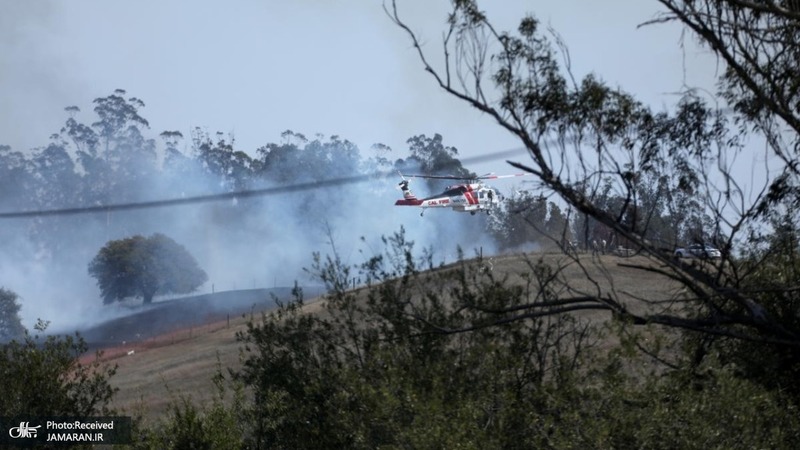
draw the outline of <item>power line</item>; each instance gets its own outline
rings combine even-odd
[[[147,201],[113,204],[42,210],[7,212],[0,212],[0,219],[13,219],[52,216],[86,214],[173,206],[266,196],[312,190],[342,185],[359,183],[370,179],[385,178],[396,175],[397,171],[383,171],[365,174],[307,182],[289,185],[257,189],[252,189],[213,194]],[[461,164],[477,163],[497,160],[517,155],[522,156],[525,152],[524,148],[518,148],[462,159]]]

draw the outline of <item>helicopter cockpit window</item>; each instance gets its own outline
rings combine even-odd
[[[462,195],[464,191],[465,190],[461,187],[456,187],[458,188],[449,189],[445,191],[442,195],[445,196],[455,196]]]

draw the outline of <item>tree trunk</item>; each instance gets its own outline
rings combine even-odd
[[[151,304],[155,293],[155,291],[149,291],[143,293],[143,304],[148,305],[146,304]]]

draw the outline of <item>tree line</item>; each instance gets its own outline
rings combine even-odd
[[[392,149],[379,143],[372,146],[373,156],[364,157],[354,143],[336,136],[308,138],[302,134],[288,130],[281,134],[281,142],[266,144],[248,153],[238,148],[234,136],[195,128],[186,135],[180,131],[163,131],[155,138],[150,132],[150,123],[143,115],[144,101],[117,89],[113,94],[93,100],[94,119],[80,122],[81,110],[76,105],[65,108],[67,118],[63,127],[51,135],[46,145],[24,152],[0,144],[0,207],[7,212],[97,206],[164,198],[243,190],[268,184],[290,184],[390,170],[457,176],[467,179],[475,175],[462,165],[456,149],[445,144],[443,136],[414,136],[408,139],[408,156],[390,160]],[[682,241],[705,241],[716,237],[701,206],[686,188],[670,179],[668,167],[658,171],[654,166],[636,177],[637,206],[648,211],[648,215],[625,220],[647,221],[647,235],[668,247]],[[504,250],[532,242],[537,236],[526,234],[517,222],[529,222],[535,217],[534,227],[565,231],[586,250],[591,240],[614,234],[562,202],[547,202],[545,216],[541,215],[542,207],[529,199],[526,190],[514,202],[505,206],[500,217],[490,221],[475,220],[472,226],[494,238]],[[123,235],[127,225],[115,221],[112,214],[99,214],[91,217],[56,217],[29,220],[23,231],[33,243],[55,252],[66,245],[57,230],[69,230],[80,234],[88,220],[106,228],[108,236]],[[321,217],[347,210],[348,200],[319,189],[297,203],[297,209]],[[605,208],[612,210],[632,202],[615,189],[611,177],[602,180],[602,186],[585,185]],[[432,194],[444,188],[441,182],[429,181],[427,186]],[[247,207],[226,211],[235,215],[248,214]],[[675,201],[664,204],[653,199],[673,196]],[[517,216],[524,211],[532,212],[523,220]],[[17,233],[17,229],[7,228],[7,237]],[[546,226],[544,220],[552,216],[552,223]]]

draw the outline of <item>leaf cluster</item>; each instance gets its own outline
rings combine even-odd
[[[544,263],[531,263],[530,277],[520,284],[492,277],[484,261],[436,268],[431,273],[418,270],[429,263],[411,256],[413,245],[399,233],[387,239],[387,251],[354,268],[344,264],[335,256],[317,258],[311,269],[331,288],[321,311],[308,314],[301,297],[251,325],[239,337],[243,347],[243,368],[232,375],[249,389],[248,445],[263,448],[434,448],[598,448],[723,448],[730,445],[790,447],[800,439],[796,432],[797,420],[792,403],[706,359],[702,371],[663,367],[650,371],[635,369],[650,359],[604,343],[608,336],[576,316],[563,314],[532,316],[524,320],[503,320],[528,303],[555,301],[552,269]],[[350,279],[349,270],[358,270],[368,286],[354,292],[338,281]]]
[[[80,357],[86,353],[87,345],[80,336],[42,336],[47,324],[41,321],[35,326],[36,334],[25,333],[21,339],[4,344],[0,347],[0,377],[3,381],[0,394],[0,414],[6,417],[15,416],[63,416],[80,417],[110,415],[109,404],[116,390],[109,384],[109,380],[116,372],[116,367],[102,362],[99,354],[89,363],[81,362]]]

